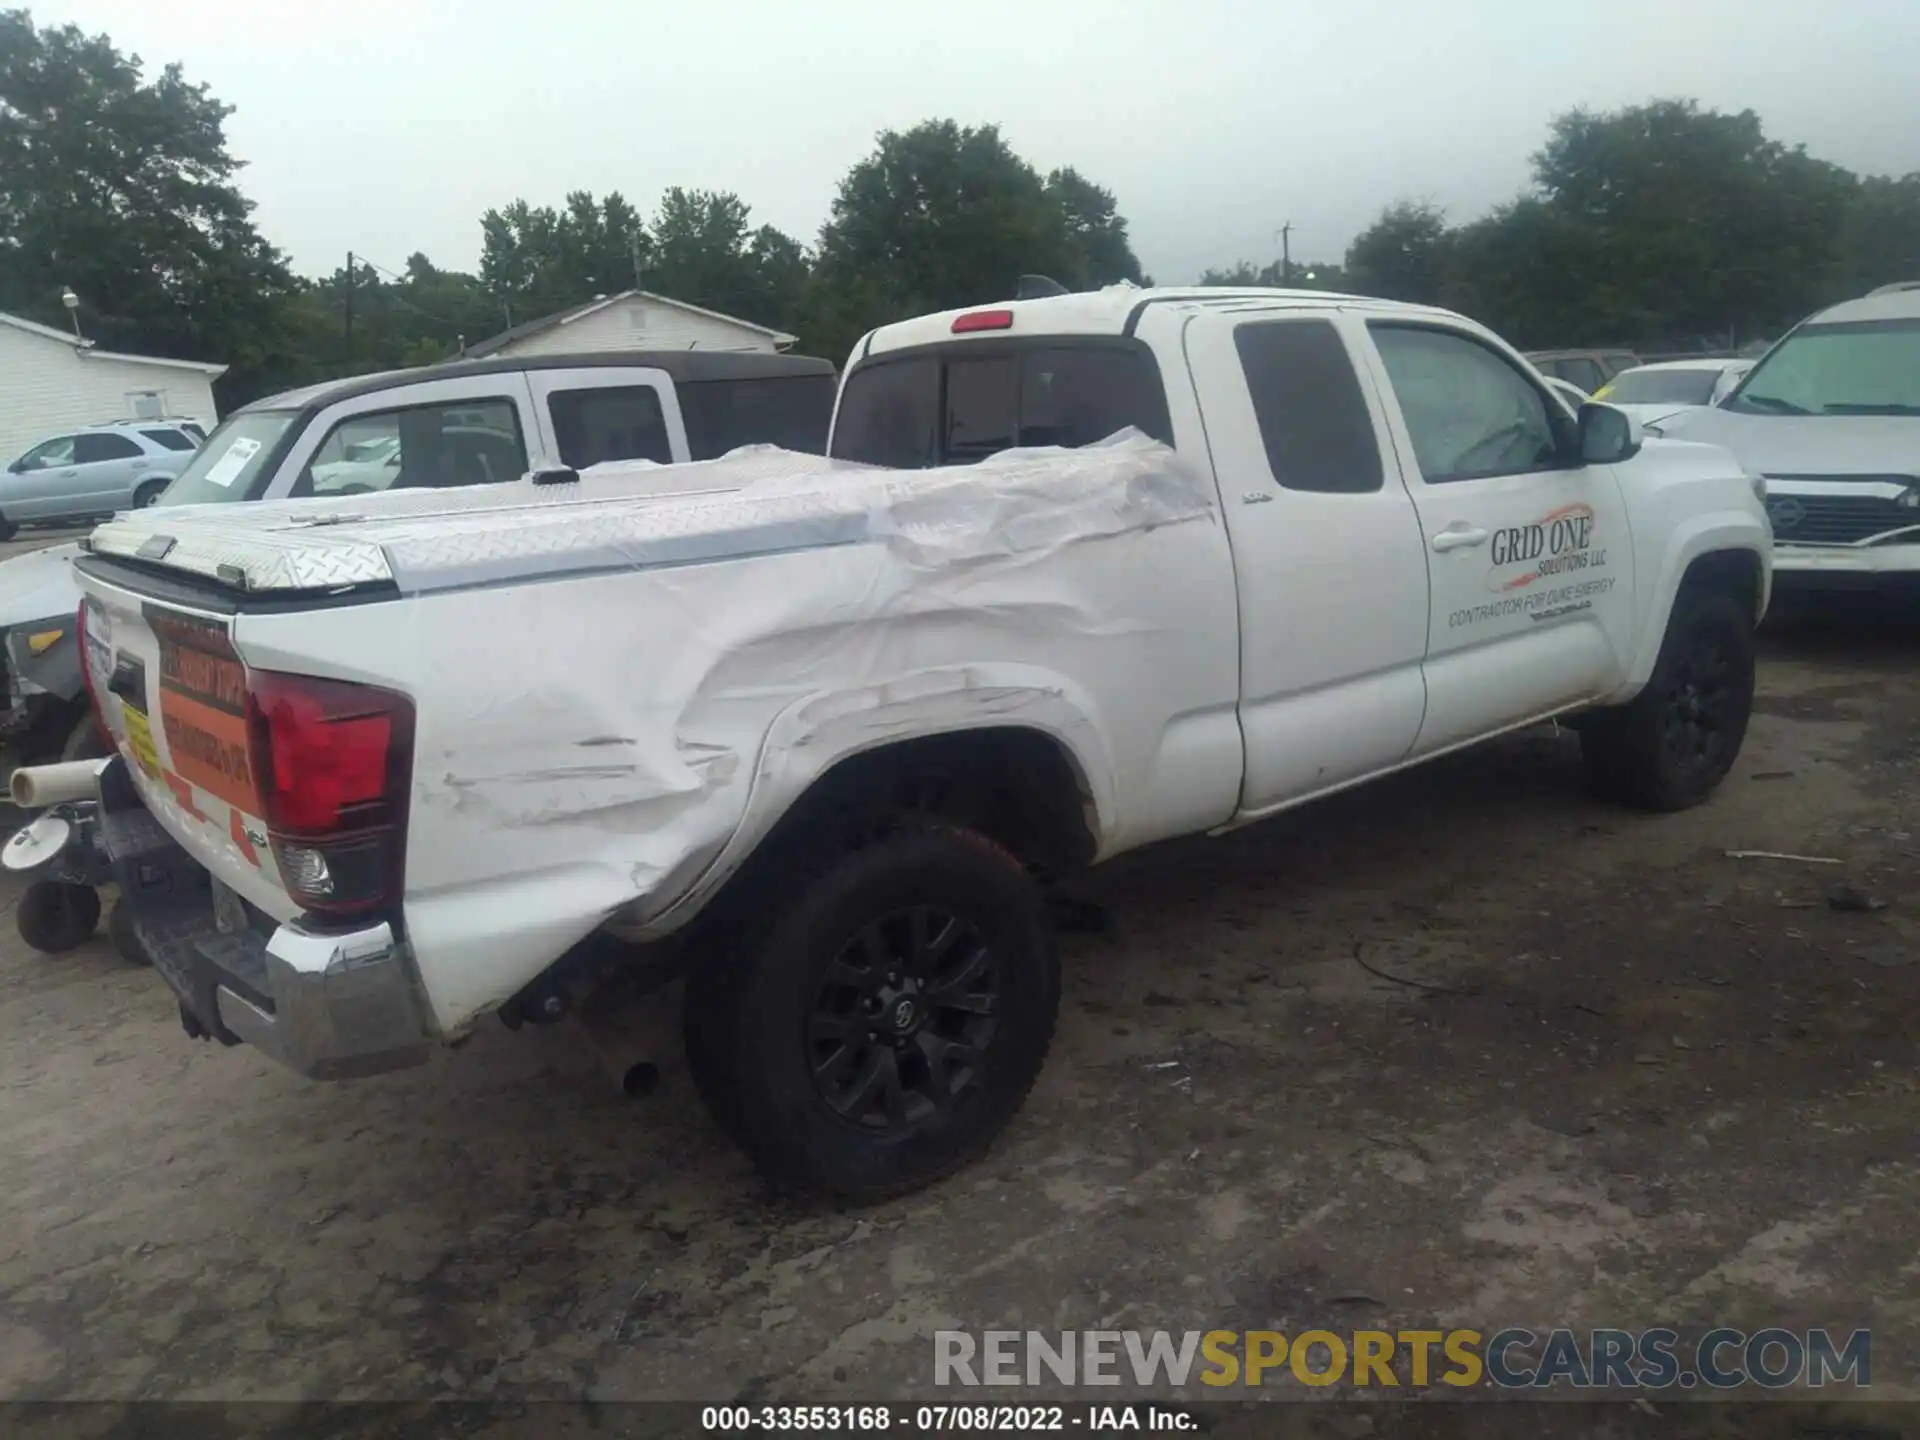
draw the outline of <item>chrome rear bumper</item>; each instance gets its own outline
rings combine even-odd
[[[347,932],[317,932],[247,911],[247,924],[222,927],[217,918],[212,877],[145,809],[120,757],[100,772],[100,826],[122,896],[141,944],[179,1000],[182,1023],[190,1035],[252,1045],[299,1074],[318,1079],[355,1078],[419,1064],[428,1056],[429,1034],[405,942],[386,921]]]

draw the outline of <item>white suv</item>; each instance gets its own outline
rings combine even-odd
[[[12,462],[0,480],[0,541],[11,537],[22,524],[81,520],[151,504],[188,463],[204,438],[180,422],[140,421],[80,427],[37,443]]]
[[[1750,473],[1766,477],[1767,508],[1775,536],[1775,574],[1783,588],[1876,588],[1920,580],[1920,281],[1891,285],[1813,315],[1782,338],[1719,406],[1686,411],[1658,424],[1657,431],[1670,437],[1718,444],[1732,451]]]

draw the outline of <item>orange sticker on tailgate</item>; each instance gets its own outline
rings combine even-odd
[[[159,644],[161,671],[159,690],[160,719],[167,741],[172,769],[183,779],[241,810],[252,810],[258,803],[250,762],[244,672],[220,627],[151,611],[146,616]]]

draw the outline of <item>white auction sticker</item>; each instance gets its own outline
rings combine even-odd
[[[208,482],[221,487],[229,487],[261,447],[261,441],[240,437],[234,439],[224,454],[204,475]]]

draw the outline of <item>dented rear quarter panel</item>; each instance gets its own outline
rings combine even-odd
[[[413,696],[417,718],[407,849],[405,923],[421,981],[439,1029],[450,1034],[515,993],[579,940],[617,915],[624,933],[665,934],[693,917],[791,804],[840,759],[899,739],[986,726],[1029,726],[1063,746],[1082,779],[1100,856],[1226,820],[1240,790],[1236,613],[1230,555],[1210,482],[1187,477],[1200,503],[1085,527],[1015,510],[973,514],[963,493],[894,517],[864,541],[702,563],[450,590],[370,603],[240,617],[234,638],[248,664],[382,685]]]

